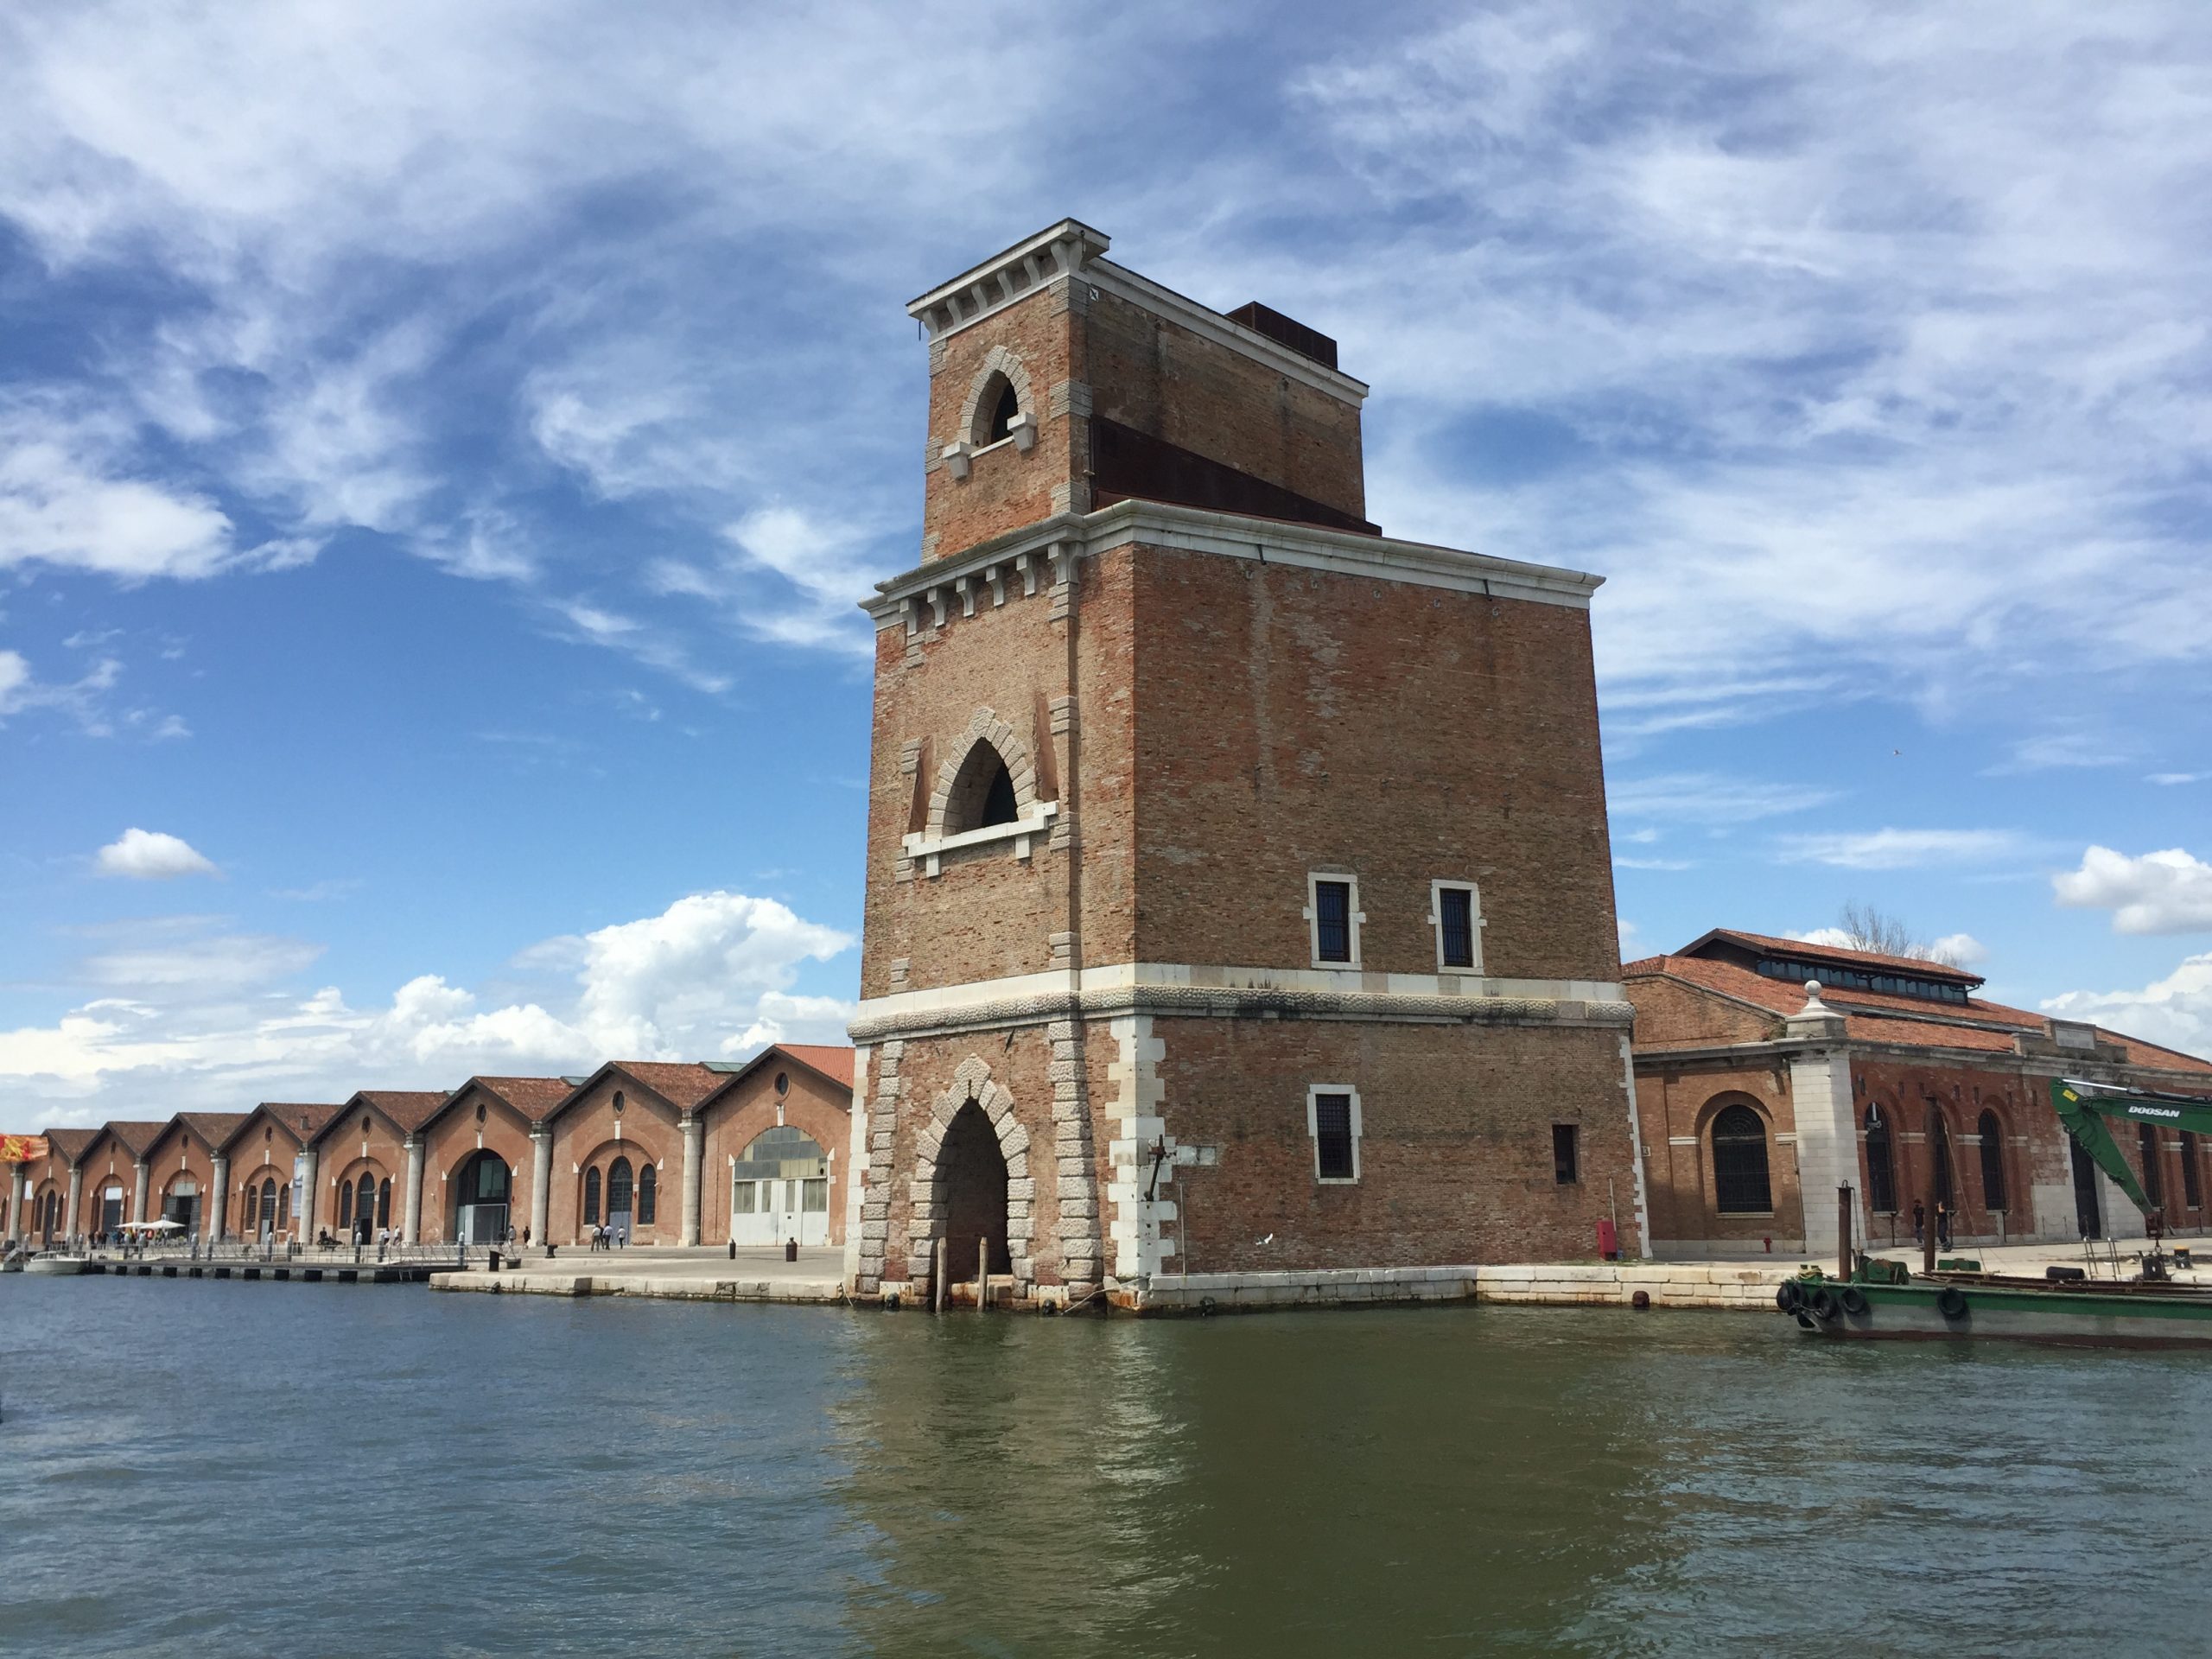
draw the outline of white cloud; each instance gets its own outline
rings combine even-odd
[[[118,840],[101,848],[96,855],[96,867],[101,874],[144,880],[166,880],[190,874],[219,874],[216,866],[181,838],[162,832],[151,832],[135,827],[127,829]]]
[[[1971,968],[1986,962],[1989,957],[1988,948],[1969,932],[1961,931],[1939,937],[1931,944],[1931,954],[1935,959],[1948,962],[1961,968]]]
[[[2168,787],[2184,785],[2212,779],[2212,772],[2166,772],[2150,774],[2146,781],[2157,785]]]
[[[474,1071],[575,1072],[611,1058],[670,1060],[739,1057],[771,1040],[841,1042],[851,1003],[798,988],[801,969],[849,950],[850,936],[804,920],[777,901],[715,891],[683,898],[658,915],[539,943],[516,955],[518,971],[549,976],[546,995],[517,997],[494,1004],[434,973],[412,976],[382,1006],[354,1007],[335,985],[310,988],[298,982],[322,951],[310,942],[226,931],[214,918],[179,918],[102,927],[102,947],[79,964],[78,978],[99,992],[50,1024],[0,1032],[0,1070],[19,1103],[35,1102],[57,1122],[98,1122],[151,1096],[181,1108],[227,1109],[259,1098],[342,1098],[362,1086],[451,1087]]]
[[[2212,929],[2212,866],[2177,848],[2131,856],[2096,844],[2086,849],[2079,868],[2053,876],[2056,903],[2066,907],[2112,910],[2113,931],[2124,934],[2169,934]]]
[[[1777,852],[1784,862],[1810,862],[1852,869],[1894,869],[1988,861],[2017,853],[2023,845],[2022,837],[2015,831],[1988,830],[1903,830],[1885,828],[1876,831],[1791,836],[1781,838]]]
[[[2102,992],[2075,991],[2043,1001],[2043,1011],[2065,1019],[2093,1021],[2113,1030],[2197,1056],[2212,1056],[2212,952],[2186,957],[2173,972],[2140,989]]]
[[[0,400],[0,568],[33,564],[78,569],[133,582],[156,577],[195,578],[213,575],[237,559],[230,518],[203,494],[133,474],[130,456],[130,434],[121,420],[75,407],[58,397],[20,396]]]
[[[1641,931],[1638,925],[1626,918],[1617,918],[1617,938],[1619,955],[1624,962],[1635,959],[1635,949]]]
[[[1839,791],[1825,786],[1745,779],[1710,772],[1681,772],[1615,780],[1607,788],[1609,810],[1616,819],[1670,821],[1721,826],[1808,810],[1838,798]]]

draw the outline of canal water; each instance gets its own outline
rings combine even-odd
[[[2184,1357],[1806,1342],[1774,1316],[1458,1307],[1139,1323],[440,1294],[422,1289],[9,1276],[0,1287],[0,1651],[14,1654],[340,1655],[559,1654],[1212,1655],[2202,1652],[2212,1636],[2212,1552],[2206,1548],[2212,1363]]]

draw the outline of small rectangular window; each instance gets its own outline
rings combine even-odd
[[[1352,959],[1351,938],[1351,887],[1350,881],[1322,880],[1313,882],[1315,944],[1315,957],[1321,962],[1350,963]]]
[[[1576,1184],[1579,1180],[1578,1138],[1577,1126],[1570,1124],[1554,1124],[1553,1135],[1555,1184],[1562,1185]]]
[[[1473,968],[1475,961],[1473,935],[1472,893],[1465,887],[1444,887],[1439,889],[1439,909],[1441,964],[1447,968]]]
[[[1319,1177],[1324,1180],[1351,1180],[1356,1177],[1351,1095],[1347,1094],[1319,1094],[1313,1096],[1313,1118]]]

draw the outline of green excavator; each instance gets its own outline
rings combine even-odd
[[[2143,1213],[2151,1236],[2155,1240],[2162,1235],[2164,1220],[2160,1206],[2148,1197],[2108,1127],[2113,1120],[2131,1121],[2159,1128],[2212,1136],[2212,1098],[2122,1088],[2084,1080],[2059,1078],[2051,1083],[2051,1099],[2056,1115],[2069,1135]]]

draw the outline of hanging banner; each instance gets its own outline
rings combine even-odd
[[[29,1162],[48,1156],[49,1147],[47,1138],[42,1135],[0,1135],[0,1164]]]

